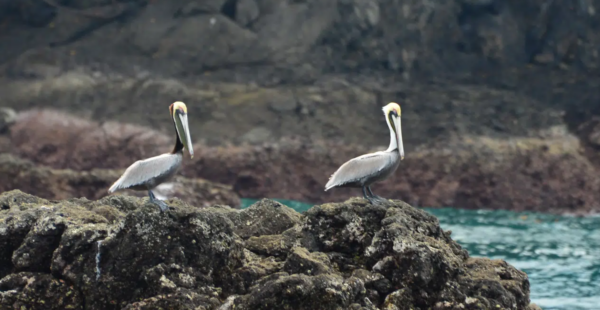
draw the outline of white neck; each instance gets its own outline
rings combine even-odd
[[[388,152],[398,148],[397,139],[396,135],[393,129],[393,124],[390,123],[389,117],[386,116],[386,122],[387,122],[390,133],[390,143],[388,149],[385,151],[389,151]]]

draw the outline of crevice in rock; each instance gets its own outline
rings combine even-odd
[[[228,17],[233,20],[236,18],[237,0],[227,0],[223,5],[221,8],[220,13]]]
[[[461,27],[468,23],[473,19],[478,18],[482,16],[489,15],[499,15],[501,9],[500,5],[497,1],[491,0],[493,1],[487,1],[487,3],[483,3],[475,4],[464,2],[461,5],[461,12],[457,15],[458,22]]]

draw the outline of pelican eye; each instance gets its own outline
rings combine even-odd
[[[390,114],[397,117],[398,115],[397,111],[396,110],[392,110],[391,109]]]

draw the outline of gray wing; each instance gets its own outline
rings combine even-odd
[[[171,172],[176,169],[181,162],[181,157],[176,154],[165,154],[146,159],[137,161],[127,168],[121,177],[110,187],[109,192],[110,193],[120,189],[124,189],[143,184],[152,179]]]
[[[350,160],[342,165],[330,178],[325,187],[325,191],[333,187],[342,185],[347,183],[354,182],[366,177],[376,174],[386,168],[393,164],[393,154],[390,152],[377,152],[375,153],[363,155]]]

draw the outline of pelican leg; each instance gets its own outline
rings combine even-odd
[[[151,190],[148,191],[150,202],[155,204],[160,207],[161,212],[164,212],[168,210],[169,208],[167,204],[163,201],[159,200],[156,198]]]
[[[367,194],[367,188],[369,187],[363,186],[362,189],[363,193],[363,197],[368,200],[371,204],[375,205],[377,200]]]
[[[388,200],[384,198],[374,194],[373,193],[369,185],[368,187],[367,185],[367,189],[372,198],[373,198],[377,200],[384,200],[382,201]]]

